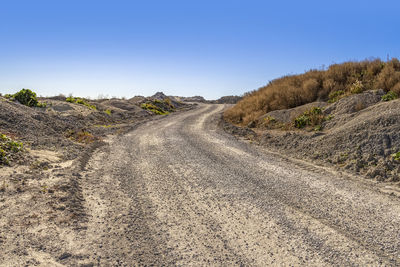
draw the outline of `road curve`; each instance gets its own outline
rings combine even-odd
[[[392,266],[400,265],[400,202],[398,198],[382,193],[356,180],[342,177],[326,169],[288,159],[245,142],[238,141],[218,128],[217,123],[224,106],[201,104],[198,108],[144,124],[122,137],[114,139],[110,144],[109,149],[91,163],[93,169],[87,179],[97,179],[99,185],[108,181],[111,188],[120,190],[127,200],[121,201],[115,195],[111,201],[120,212],[126,214],[111,220],[106,211],[98,212],[90,221],[100,233],[92,232],[104,254],[119,255],[115,265],[132,265],[253,266],[281,265],[286,266],[325,266],[329,265]],[[103,227],[99,219],[102,212],[107,225]],[[117,239],[111,243],[110,233],[114,232]],[[102,202],[100,198],[92,201],[96,205]],[[101,198],[108,197],[106,192]]]

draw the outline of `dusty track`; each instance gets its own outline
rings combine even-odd
[[[400,202],[398,198],[378,191],[356,180],[343,177],[323,168],[292,161],[233,138],[219,129],[216,124],[224,105],[201,105],[198,109],[143,124],[125,136],[112,139],[107,147],[103,147],[89,162],[87,170],[81,181],[88,215],[87,228],[81,229],[81,238],[73,241],[75,253],[89,256],[81,261],[77,256],[74,262],[89,263],[103,265],[211,265],[247,265],[256,266],[279,265],[400,265]]]

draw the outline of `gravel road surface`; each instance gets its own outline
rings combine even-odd
[[[400,202],[398,197],[383,193],[360,179],[348,177],[334,171],[297,160],[289,159],[233,137],[223,132],[217,125],[225,105],[208,105],[204,104],[193,110],[168,116],[162,119],[148,122],[122,137],[115,137],[109,141],[109,146],[98,151],[89,162],[82,184],[88,216],[87,229],[82,232],[82,253],[91,253],[91,259],[94,264],[128,266],[136,265],[225,266],[265,266],[269,265],[292,266],[304,265],[313,266],[331,265],[340,266],[393,266],[400,265]]]

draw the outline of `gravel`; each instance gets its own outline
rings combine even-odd
[[[81,232],[79,251],[86,255],[102,255],[97,260],[98,265],[215,265],[248,265],[255,266],[278,265],[343,266],[364,265],[400,265],[400,202],[398,198],[377,190],[370,182],[338,173],[333,170],[283,156],[253,145],[246,141],[239,141],[219,128],[218,123],[225,105],[200,105],[198,109],[143,124],[133,131],[121,137],[110,139],[108,146],[103,146],[89,162],[82,183],[88,217],[87,230]],[[71,258],[70,264],[80,262]]]

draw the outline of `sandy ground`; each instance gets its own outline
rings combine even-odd
[[[19,180],[15,175],[10,177],[11,185],[1,192],[0,211],[0,262],[5,266],[146,266],[150,265],[213,266],[266,266],[270,265],[289,266],[351,266],[394,266],[400,264],[400,201],[398,197],[383,190],[360,177],[352,176],[305,162],[288,158],[253,145],[246,141],[238,141],[217,126],[225,105],[204,105],[191,111],[171,115],[160,120],[143,123],[126,135],[109,137],[102,146],[96,145],[70,167],[31,173],[41,178]],[[35,188],[37,195],[21,196],[20,189]],[[30,203],[31,209],[22,209],[22,203]]]

